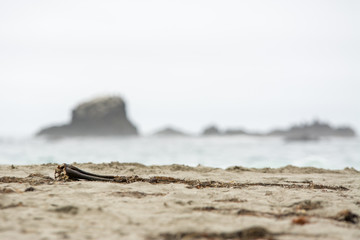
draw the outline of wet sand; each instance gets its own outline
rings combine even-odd
[[[78,181],[63,182],[53,180],[56,164],[20,166],[0,165],[0,239],[160,239],[360,239],[360,172],[353,169],[347,169],[335,171],[313,168],[299,168],[290,166],[276,169],[250,169],[239,167],[233,167],[225,170],[200,166],[195,168],[181,165],[155,166],[146,166],[138,164],[123,164],[119,163],[99,164],[73,164],[89,172],[109,175],[132,176],[136,175],[142,178],[151,178],[157,176],[170,177],[187,180],[183,182],[165,183],[136,182],[128,183]]]

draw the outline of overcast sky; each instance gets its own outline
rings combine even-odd
[[[71,109],[81,101],[105,94],[121,94],[128,103],[129,116],[144,134],[165,126],[170,125],[192,132],[198,132],[208,124],[217,124],[220,128],[241,127],[252,130],[263,130],[317,118],[339,125],[348,124],[360,131],[360,1],[332,0],[318,1],[285,1],[176,0],[82,1],[30,1],[0,0],[0,135],[32,135],[40,128],[55,123],[69,122]]]

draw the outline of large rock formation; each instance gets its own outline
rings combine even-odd
[[[155,136],[187,136],[189,135],[177,129],[171,127],[167,127],[165,128],[160,130],[154,133]]]
[[[245,131],[241,129],[227,129],[226,131],[225,129],[224,135],[250,135],[252,134],[248,133]]]
[[[330,126],[329,124],[318,121],[312,122],[314,123],[297,125],[293,126],[286,130],[275,130],[271,131],[268,135],[273,136],[281,136],[285,138],[285,140],[292,141],[302,141],[317,140],[323,137],[352,137],[356,136],[355,131],[349,127],[340,127],[338,128]]]
[[[77,136],[122,136],[137,135],[138,133],[136,127],[128,120],[126,112],[126,105],[122,98],[118,97],[100,97],[102,98],[97,98],[79,105],[72,111],[72,118],[70,123],[64,125],[48,127],[38,132],[37,136],[44,136],[53,138]]]
[[[220,131],[216,126],[212,125],[214,126],[210,126],[204,129],[202,133],[202,135],[206,136],[210,136],[219,135],[222,133]]]

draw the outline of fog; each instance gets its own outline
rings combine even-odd
[[[360,129],[359,93],[360,83],[360,29],[360,1],[183,1],[0,1],[0,136],[32,135],[42,127],[51,124],[69,121],[71,109],[79,102],[104,94],[119,94],[125,98],[130,119],[136,124],[141,132],[146,134],[167,125],[175,126],[195,134],[209,124],[215,124],[221,127],[243,127],[254,130],[265,130],[316,118],[323,119],[337,125],[345,124]]]

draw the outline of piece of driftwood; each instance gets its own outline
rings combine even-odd
[[[64,163],[64,164],[58,166],[55,170],[55,180],[61,181],[76,180],[102,181],[113,182],[124,183],[143,182],[147,182],[155,184],[158,183],[181,183],[198,182],[196,181],[187,181],[183,179],[179,179],[170,177],[160,176],[156,176],[148,178],[142,178],[136,175],[130,176],[120,176],[104,175],[100,175],[84,171],[72,165]]]
[[[93,181],[113,181],[117,177],[115,176],[100,175],[87,172],[76,167],[72,165],[64,163],[64,164],[58,166],[55,170],[55,180],[60,180],[64,181],[69,180],[79,180],[81,179]]]

